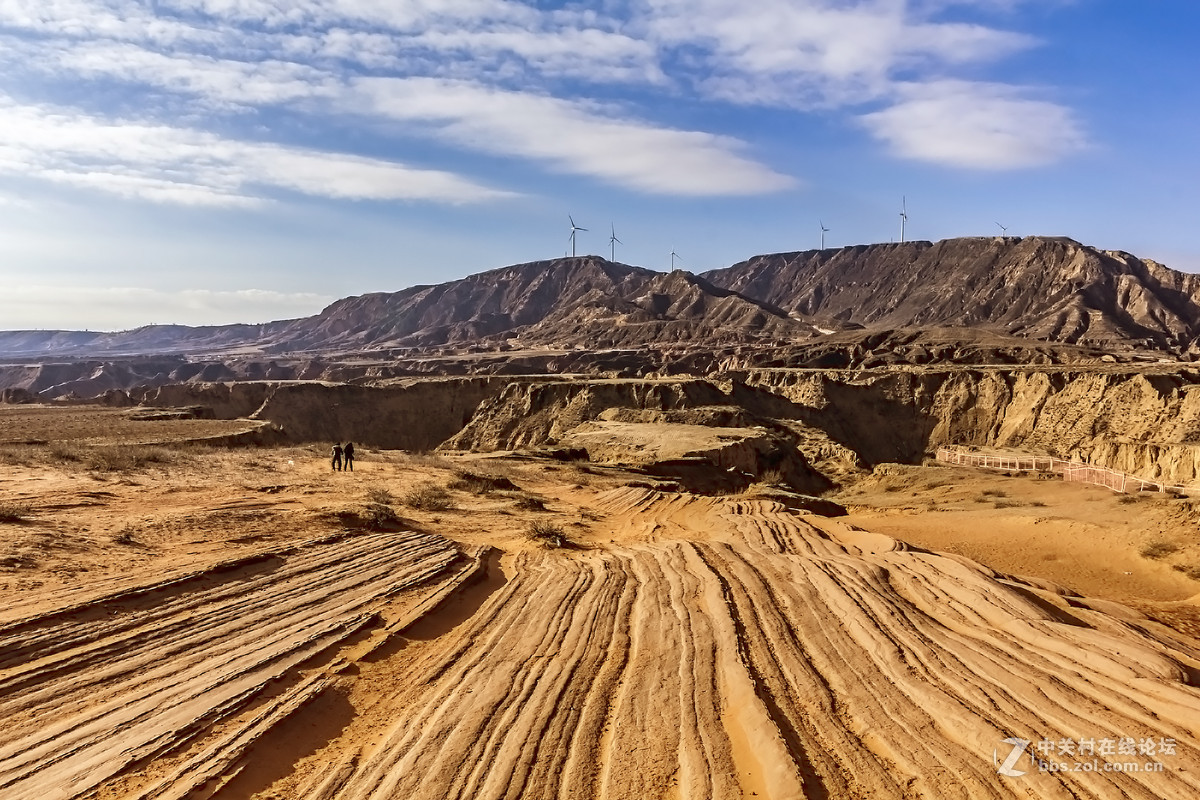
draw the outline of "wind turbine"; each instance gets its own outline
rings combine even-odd
[[[610,225],[611,229],[610,242],[610,261],[615,261],[615,243],[624,243],[615,236],[615,226]]]
[[[680,258],[673,248],[670,253],[671,261],[671,269],[674,270],[675,268],[675,262],[676,258]]]
[[[902,196],[902,209],[900,213],[901,227],[901,234],[900,243],[905,243],[905,228],[907,220],[906,205],[906,197]]]
[[[998,222],[994,223],[999,227],[1000,227],[1002,231],[1002,235],[1007,233],[1008,227],[1003,225]]]
[[[823,250],[825,249],[825,233],[830,231],[830,229],[823,225],[823,221],[819,221],[821,233],[821,245],[820,249]]]
[[[571,256],[575,258],[576,252],[576,233],[579,231],[587,231],[588,229],[577,226],[574,222],[572,217],[569,214],[569,219],[571,227],[570,237],[569,237],[571,245]]]

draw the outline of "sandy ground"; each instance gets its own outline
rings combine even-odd
[[[0,796],[7,798],[290,798],[1101,797],[1188,798],[1200,796],[1200,646],[1189,626],[1200,583],[1183,572],[1196,556],[1192,508],[1183,501],[1119,502],[1102,490],[940,468],[908,468],[876,476],[843,497],[854,513],[834,519],[802,515],[748,495],[710,497],[652,491],[625,474],[592,466],[472,456],[445,458],[361,450],[355,473],[331,473],[323,447],[251,450],[177,449],[96,459],[34,446],[6,446],[0,457],[0,649]],[[1070,764],[1070,772],[1039,771],[1025,753],[1013,777],[998,774],[1014,736],[1038,745],[1133,740],[1134,755],[1077,756],[1042,750],[1043,760]],[[1139,552],[1162,539],[1176,549],[1147,558]],[[462,482],[461,469],[512,482]],[[1112,771],[1103,764],[1135,762],[1140,771]]]
[[[253,430],[262,423],[245,420],[140,420],[132,418],[130,410],[95,406],[41,405],[0,405],[0,447],[24,443],[63,443],[93,445],[150,444],[233,435]]]

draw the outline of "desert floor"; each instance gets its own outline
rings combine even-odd
[[[145,444],[196,433],[167,425],[153,436],[126,437],[114,427],[70,443],[47,441],[27,418],[0,452],[0,798],[284,798],[1197,797],[1200,791],[1200,548],[1194,501],[1152,497],[1123,500],[1105,490],[955,468],[887,466],[840,492],[850,516],[829,518],[799,513],[749,492],[716,497],[657,491],[642,478],[593,464],[470,455],[443,456],[360,450],[354,472],[331,472],[325,446],[241,450]],[[1032,742],[1011,776],[997,774],[1012,736]],[[1065,740],[1134,749],[1096,757],[1059,752]],[[1069,772],[1037,770],[1028,755],[1045,760],[1068,765]]]

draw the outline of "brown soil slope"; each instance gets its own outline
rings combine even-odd
[[[737,265],[703,274],[714,283],[808,317],[887,328],[939,325],[989,328],[1029,338],[1114,345],[1137,343],[1163,349],[1185,349],[1200,327],[1200,277],[1179,272],[1125,253],[1096,250],[1068,239],[1052,237],[1005,238],[998,237],[866,246],[760,256]]]

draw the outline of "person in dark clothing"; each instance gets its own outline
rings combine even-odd
[[[332,459],[331,466],[334,471],[341,471],[343,460],[343,450],[339,442],[332,447]]]
[[[344,468],[349,471],[353,471],[354,449],[352,442],[347,442],[343,448]]]

